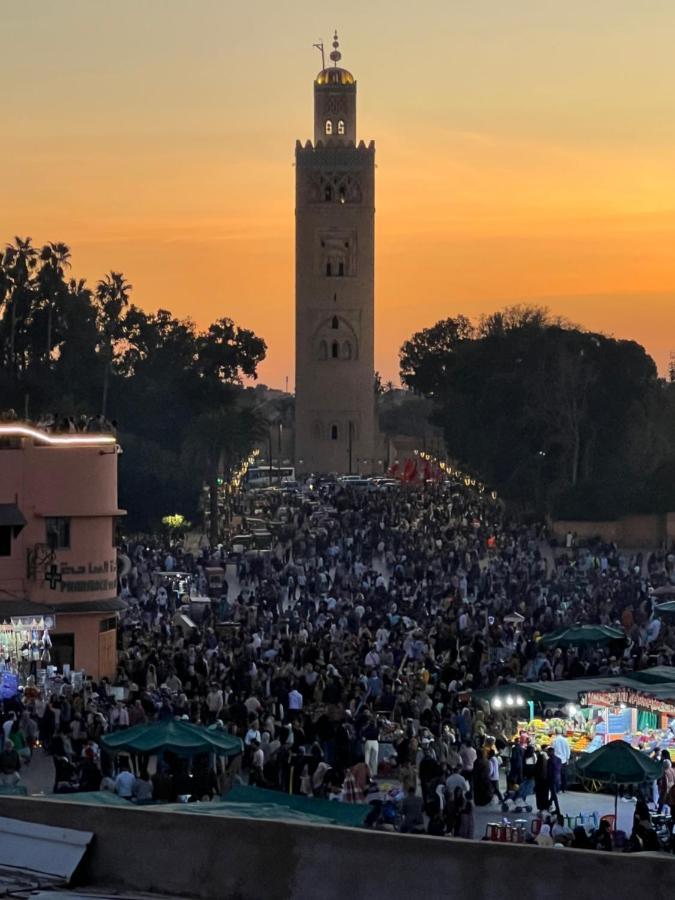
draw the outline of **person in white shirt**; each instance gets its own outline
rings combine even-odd
[[[209,713],[209,718],[212,723],[216,720],[224,705],[224,699],[222,690],[218,689],[216,685],[213,685],[209,691],[206,698],[207,706]]]
[[[258,727],[258,722],[256,721],[252,723],[247,732],[244,739],[244,744],[247,746],[251,745],[254,741],[255,742],[261,743],[261,734]]]
[[[252,749],[251,764],[249,772],[249,784],[263,786],[265,784],[263,771],[264,767],[264,754],[261,748],[260,740],[258,739],[253,741],[251,745]]]
[[[303,708],[304,697],[295,687],[288,693],[288,708],[290,712],[294,712],[301,711]]]
[[[555,736],[552,741],[551,745],[555,756],[559,758],[561,762],[561,781],[560,788],[563,793],[566,789],[566,770],[571,754],[569,744],[567,739],[562,733],[559,727],[555,729]]]
[[[365,666],[369,668],[373,669],[378,667],[380,662],[380,655],[374,647],[366,654],[365,661]]]
[[[116,777],[114,783],[114,791],[122,798],[130,800],[132,798],[135,778],[131,772],[127,763],[123,763],[121,770]]]
[[[117,701],[110,714],[110,725],[112,730],[116,730],[128,727],[129,725],[129,716],[127,708],[121,701]]]
[[[458,770],[454,770],[452,774],[448,776],[445,783],[447,795],[449,798],[453,798],[455,789],[460,788],[464,794],[468,793],[470,786],[466,779],[462,776]]]
[[[260,712],[262,708],[262,705],[258,699],[254,695],[250,695],[244,702],[244,706],[245,705],[249,714],[256,714]]]
[[[490,750],[488,758],[489,774],[489,779],[493,788],[494,795],[501,804],[504,799],[500,790],[500,779],[499,774],[500,762],[500,758],[494,750]]]

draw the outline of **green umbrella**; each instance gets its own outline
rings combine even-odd
[[[110,753],[131,752],[155,754],[165,751],[170,751],[182,757],[190,757],[195,755],[213,753],[220,756],[236,756],[244,750],[241,739],[231,735],[222,729],[209,729],[181,720],[172,719],[145,725],[140,725],[105,735],[101,740],[102,747]]]
[[[625,640],[625,633],[620,629],[602,625],[578,625],[561,629],[544,636],[539,643],[545,647],[560,647],[583,646],[606,644],[618,640]]]
[[[582,755],[576,762],[577,771],[583,777],[606,784],[615,784],[615,822],[616,822],[618,798],[618,785],[640,784],[646,781],[654,781],[661,777],[663,769],[662,763],[652,759],[642,752],[634,750],[630,745],[622,740],[609,742],[610,743],[589,754]]]
[[[658,615],[661,616],[675,619],[675,600],[670,600],[656,605],[655,610]]]

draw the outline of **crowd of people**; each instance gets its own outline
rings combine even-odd
[[[117,424],[115,420],[110,421],[103,414],[74,416],[70,415],[62,415],[58,412],[54,412],[45,415],[34,424],[37,428],[47,433],[94,433],[117,434]],[[15,409],[11,408],[0,411],[0,421],[7,423],[22,421]]]
[[[273,535],[271,550],[230,556],[228,545],[192,552],[158,541],[131,541],[123,546],[120,591],[128,606],[119,623],[118,671],[114,679],[76,689],[65,683],[49,698],[38,696],[29,682],[20,703],[5,704],[6,748],[0,760],[0,779],[10,780],[20,732],[28,752],[38,744],[55,756],[57,789],[109,787],[135,799],[174,799],[179,795],[220,796],[237,779],[283,791],[359,803],[372,797],[369,824],[403,830],[474,837],[474,805],[494,804],[503,809],[527,807],[533,794],[541,816],[559,814],[569,748],[563,735],[552,732],[549,745],[538,749],[524,739],[513,739],[517,724],[508,710],[495,711],[471,698],[477,689],[518,681],[589,677],[674,663],[675,634],[656,614],[652,587],[675,580],[675,555],[666,551],[628,557],[612,544],[577,548],[572,535],[556,547],[543,526],[509,520],[501,503],[458,480],[357,490],[332,479],[313,485],[314,491],[270,492],[242,498],[240,530],[247,531],[247,516],[265,517]],[[150,778],[144,759],[130,758],[122,769],[99,748],[102,734],[147,722],[177,717],[223,728],[242,737],[244,754],[215,769],[198,759],[191,770],[170,755]],[[623,645],[588,653],[542,647],[539,638],[564,624],[618,624],[627,636]],[[178,574],[201,595],[209,594],[207,567],[227,568],[226,586],[186,622],[174,614],[190,598],[177,592]],[[537,842],[559,827],[556,817],[542,826]],[[377,787],[384,774],[396,785],[384,795]]]

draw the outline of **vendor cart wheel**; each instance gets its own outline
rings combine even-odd
[[[581,783],[584,790],[590,793],[598,793],[602,787],[601,783],[595,780],[591,779],[582,779]]]

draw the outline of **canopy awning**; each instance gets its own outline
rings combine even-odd
[[[27,521],[16,503],[0,503],[0,527],[12,527],[15,537],[27,523]]]
[[[0,623],[8,623],[14,620],[26,618],[40,620],[48,616],[53,617],[54,613],[54,609],[51,605],[34,603],[27,600],[4,599],[0,599]]]
[[[209,816],[283,821],[307,824],[326,824],[350,827],[361,827],[371,808],[368,804],[353,804],[288,794],[282,792],[241,785],[232,789],[224,801],[177,803],[166,804],[157,802],[137,805],[108,791],[88,792],[68,794],[48,795],[44,800],[75,804],[80,803],[101,806],[115,806],[152,812],[205,815]]]
[[[101,744],[110,753],[132,752],[154,754],[168,751],[182,757],[188,757],[213,753],[219,756],[235,756],[243,752],[243,744],[240,738],[229,734],[223,729],[206,728],[183,720],[172,719],[145,725],[140,725],[106,735],[101,738]]]
[[[592,646],[606,644],[616,641],[626,641],[626,635],[621,629],[603,625],[579,625],[557,630],[541,638],[540,644],[545,647]]]
[[[655,608],[656,612],[659,616],[665,617],[671,621],[675,619],[675,600],[670,600],[657,604]]]
[[[588,702],[605,694],[607,701],[616,696],[616,705],[623,699],[629,705],[656,711],[668,711],[675,702],[675,667],[656,667],[628,675],[576,679],[557,681],[523,682],[505,684],[472,692],[474,696],[488,701],[497,708],[513,708],[514,713],[518,713],[519,706],[523,711],[527,701],[559,705],[571,704],[576,705],[582,700]],[[625,696],[619,697],[622,692]]]

